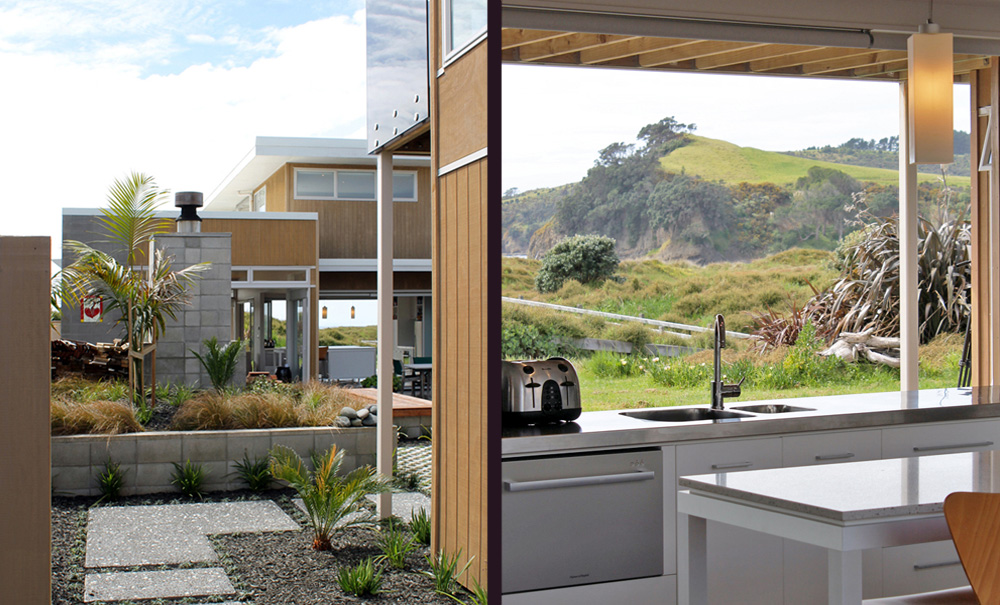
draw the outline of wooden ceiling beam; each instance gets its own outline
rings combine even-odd
[[[745,49],[697,59],[696,64],[698,68],[707,70],[737,65],[743,63],[777,57],[808,50],[813,47],[803,46],[775,44],[769,44],[764,46]]]
[[[814,75],[860,68],[873,65],[906,59],[906,51],[870,51],[865,54],[803,65],[802,70],[803,75]]]
[[[573,33],[518,47],[520,60],[529,62],[541,60],[565,54],[576,53],[590,48],[599,47],[611,42],[634,39],[630,36],[602,34],[589,34]]]
[[[502,29],[501,36],[501,43],[502,51],[536,42],[544,41],[566,35],[566,32],[559,31],[541,30],[511,29]]]
[[[668,49],[643,53],[639,54],[639,64],[643,67],[654,67],[680,61],[693,60],[714,55],[735,51],[763,46],[763,44],[710,41],[700,41]]]
[[[806,51],[790,53],[786,56],[751,61],[749,65],[751,72],[765,72],[775,70],[780,70],[828,60],[870,53],[871,49],[827,48],[814,48]]]
[[[599,64],[635,56],[644,52],[673,48],[694,43],[695,41],[687,39],[659,38],[642,37],[614,42],[581,51],[581,64]]]

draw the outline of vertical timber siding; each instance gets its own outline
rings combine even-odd
[[[49,237],[0,237],[0,330],[5,344],[0,349],[0,366],[4,371],[3,388],[0,392],[0,487],[0,577],[0,603],[32,605],[51,602],[50,573],[50,431],[49,416],[50,352],[49,335],[50,241]]]

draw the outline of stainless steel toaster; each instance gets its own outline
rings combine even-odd
[[[503,361],[502,395],[504,423],[519,424],[536,424],[575,420],[581,413],[580,390],[576,371],[572,364],[564,358],[554,357],[545,360],[521,361]]]

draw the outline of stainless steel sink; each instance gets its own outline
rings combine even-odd
[[[757,404],[759,405],[735,406],[732,409],[749,412],[757,414],[774,414],[800,412],[816,411],[812,408],[799,407],[782,404]]]
[[[662,422],[687,422],[711,420],[715,421],[736,420],[750,416],[746,414],[724,410],[716,410],[708,408],[679,408],[675,409],[662,409],[626,411],[619,414],[638,419]]]

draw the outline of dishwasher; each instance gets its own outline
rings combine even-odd
[[[662,452],[658,447],[607,452],[510,459],[502,463],[502,593],[513,593],[663,575],[663,485]]]

